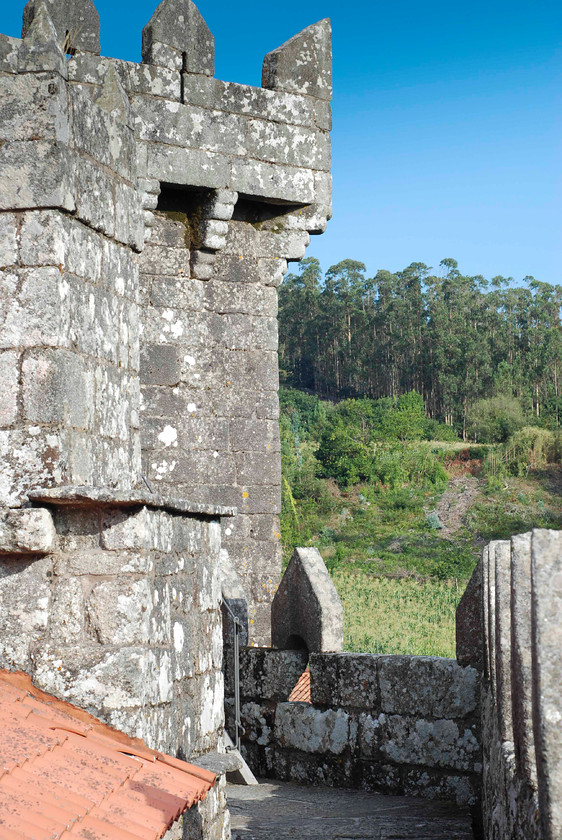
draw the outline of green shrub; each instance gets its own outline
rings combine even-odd
[[[448,441],[458,441],[459,439],[457,432],[453,427],[430,418],[426,418],[423,425],[423,440]]]
[[[500,395],[487,399],[479,400],[472,405],[467,416],[467,430],[471,438],[478,442],[491,443],[505,442],[515,431],[524,426],[524,417],[521,405],[516,398],[506,395]]]

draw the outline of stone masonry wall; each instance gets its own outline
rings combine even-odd
[[[8,457],[0,487],[4,504],[20,505],[29,487],[62,484],[138,487],[144,474],[150,484],[196,500],[237,506],[241,517],[224,528],[224,549],[247,587],[252,641],[269,642],[271,600],[280,576],[279,522],[280,498],[276,291],[290,260],[302,259],[311,234],[323,232],[331,213],[330,144],[331,53],[329,21],[320,21],[265,58],[263,89],[214,80],[214,42],[191,0],[163,0],[143,32],[143,65],[99,56],[99,22],[91,1],[85,0],[80,25],[73,29],[75,7],[64,0],[28,0],[23,41],[0,36],[0,84],[2,88],[0,167],[0,228],[6,235],[0,260],[7,311],[1,367],[7,386],[0,409],[0,446]],[[61,44],[67,31],[75,42],[70,56],[62,55]],[[53,395],[49,405],[38,406],[37,387]],[[140,404],[139,369],[144,388]],[[141,464],[139,425],[144,445]]]
[[[479,798],[481,763],[479,720],[479,677],[474,667],[462,667],[452,660],[427,657],[319,653],[310,655],[311,703],[286,701],[306,665],[307,652],[248,648],[243,653],[241,664],[242,725],[246,728],[242,748],[251,767],[258,775],[299,782],[456,800],[460,804],[475,804]]]
[[[484,548],[482,557],[457,612],[457,647],[459,661],[475,664],[482,672],[483,812],[484,836],[493,840],[554,840],[562,835],[562,737],[560,732],[562,669],[562,543],[560,531],[535,530],[506,541],[494,541]]]
[[[0,604],[0,667],[26,671],[37,686],[89,711],[129,734],[143,738],[154,748],[187,758],[218,748],[223,726],[222,629],[220,610],[220,508],[205,514],[175,509],[162,510],[137,504],[120,505],[56,491],[43,495],[48,506],[15,511],[0,526]]]

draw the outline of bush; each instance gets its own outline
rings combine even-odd
[[[504,448],[504,457],[508,470],[512,475],[523,476],[531,469],[544,468],[547,464],[559,461],[557,434],[548,430],[535,427],[524,427],[510,437]]]
[[[459,439],[458,435],[454,428],[444,423],[441,423],[434,419],[428,418],[424,420],[423,429],[423,440],[448,441],[458,441]]]
[[[521,405],[517,399],[506,395],[501,395],[492,398],[479,400],[470,408],[467,417],[467,431],[474,440],[485,443],[498,443],[505,442],[513,433],[524,426],[524,417]]]

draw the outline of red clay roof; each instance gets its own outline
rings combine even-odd
[[[215,782],[216,774],[147,748],[142,740],[129,737],[104,724],[89,714],[34,687],[26,674],[0,671],[0,840],[131,840],[159,840],[181,814],[206,795]]]
[[[289,697],[289,702],[304,702],[311,703],[311,693],[310,670],[307,668],[300,677]]]

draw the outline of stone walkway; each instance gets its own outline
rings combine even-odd
[[[232,840],[473,840],[470,815],[468,809],[421,799],[387,796],[352,790],[300,786],[288,783],[264,783],[258,787],[228,786],[227,792],[232,822]]]

